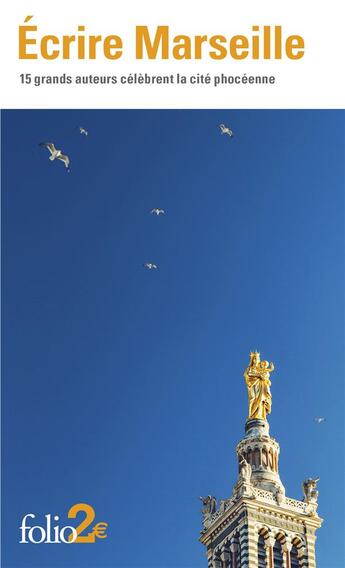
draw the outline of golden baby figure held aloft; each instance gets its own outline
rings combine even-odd
[[[250,352],[250,364],[245,371],[244,374],[248,390],[249,408],[248,420],[253,419],[266,419],[266,415],[271,412],[271,404],[272,398],[270,390],[271,382],[269,378],[271,373],[274,369],[273,363],[268,364],[268,361],[260,361],[260,353],[256,352]]]

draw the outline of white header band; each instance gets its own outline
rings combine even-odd
[[[196,0],[167,2],[163,3],[155,0],[134,0],[121,4],[117,2],[87,2],[62,0],[56,5],[37,1],[20,0],[7,5],[1,20],[1,49],[3,61],[1,103],[2,108],[290,108],[344,108],[344,91],[342,49],[342,23],[340,3],[332,0],[325,5],[305,3],[295,0],[283,3],[272,0],[237,2],[220,0],[215,4]],[[150,60],[144,43],[141,60],[136,33],[137,26],[147,26],[153,46],[157,26],[169,26],[168,58],[162,59],[162,43],[155,49],[156,57]],[[36,59],[19,58],[19,31],[21,26],[36,26],[36,31],[27,33],[26,55],[38,54]],[[215,36],[225,36],[224,47],[215,49],[210,39]],[[103,37],[91,49],[87,39],[90,35]],[[63,54],[63,44],[55,39],[74,35],[76,39],[66,43]],[[107,39],[105,47],[101,41],[108,36],[116,36],[120,39]],[[298,43],[297,36],[303,39],[303,54]],[[208,36],[203,40],[195,40],[196,36]],[[231,41],[234,36],[243,38]]]

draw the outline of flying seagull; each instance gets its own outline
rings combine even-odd
[[[80,134],[85,134],[83,135],[88,136],[88,131],[82,127],[79,127]]]
[[[150,213],[153,214],[154,214],[158,216],[162,214],[165,214],[165,210],[163,209],[156,208],[152,209]]]
[[[149,270],[156,269],[159,267],[156,264],[152,263],[145,263],[143,266]]]
[[[228,127],[223,124],[220,124],[219,127],[221,130],[221,134],[226,134],[230,137],[233,137],[234,135],[233,131]]]
[[[50,142],[44,142],[39,145],[42,147],[44,147],[48,149],[51,155],[49,156],[49,160],[54,161],[56,158],[64,163],[66,168],[68,168],[70,163],[70,161],[69,157],[60,150],[56,150],[54,143]]]
[[[314,418],[315,422],[317,422],[319,424],[323,422],[324,420],[325,422],[325,418],[323,417],[316,417]]]

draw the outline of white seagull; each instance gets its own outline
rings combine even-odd
[[[323,417],[316,417],[314,418],[315,422],[317,422],[319,424],[323,422],[324,420],[325,422],[325,418]]]
[[[145,263],[143,266],[149,270],[157,269],[159,267],[156,264],[152,263]]]
[[[219,127],[221,130],[221,134],[226,134],[230,137],[233,137],[234,135],[233,131],[228,127],[223,124],[220,124]]]
[[[162,214],[165,214],[165,210],[163,209],[155,208],[150,211],[151,214],[154,214],[158,216]]]
[[[51,155],[49,156],[49,160],[53,161],[57,159],[63,162],[66,168],[68,168],[70,163],[70,161],[69,157],[60,150],[56,150],[54,143],[50,142],[44,142],[39,145],[48,149]]]
[[[83,135],[88,136],[88,131],[82,127],[79,127],[79,130],[80,134],[85,134]]]

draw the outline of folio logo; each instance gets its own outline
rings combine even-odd
[[[99,522],[93,526],[91,531],[85,534],[86,529],[93,523],[96,515],[92,506],[84,503],[79,503],[72,506],[68,512],[68,518],[76,518],[79,512],[86,514],[82,521],[77,527],[69,526],[60,527],[58,523],[52,526],[52,521],[56,522],[60,520],[59,516],[55,515],[52,520],[52,514],[45,514],[45,526],[36,525],[32,526],[28,524],[30,518],[35,519],[36,515],[30,512],[24,516],[20,527],[21,535],[21,539],[19,542],[24,544],[31,543],[35,544],[50,543],[54,544],[63,543],[67,544],[78,543],[95,543],[97,538],[103,539],[107,537],[106,533],[108,525],[106,522]]]

